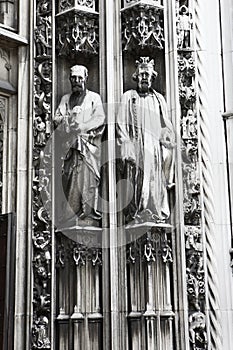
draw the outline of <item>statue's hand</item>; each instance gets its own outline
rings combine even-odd
[[[74,131],[79,132],[80,130],[79,123],[74,120],[70,123],[70,127],[72,131]]]
[[[174,136],[172,132],[172,131],[167,128],[163,128],[161,133],[160,142],[164,147],[169,149],[174,148],[175,144]]]
[[[64,117],[64,116],[60,114],[56,114],[54,120],[55,125],[57,125],[61,123],[63,121]]]

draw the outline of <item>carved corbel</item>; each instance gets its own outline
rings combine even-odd
[[[124,3],[124,7],[122,10],[122,33],[123,51],[130,51],[134,50],[138,48],[142,49],[145,48],[159,49],[163,49],[164,45],[163,14],[163,7],[160,1],[156,0],[156,1],[149,0],[145,1],[129,1],[125,0]]]
[[[96,5],[96,0],[59,0],[59,4],[58,6],[59,12],[62,12],[70,9],[75,8],[83,10],[84,9],[88,11],[95,11]]]
[[[56,45],[59,56],[73,55],[82,53],[94,55],[98,54],[99,40],[99,14],[95,10],[95,1],[91,0],[64,0],[60,0],[59,11],[57,15],[57,32]]]

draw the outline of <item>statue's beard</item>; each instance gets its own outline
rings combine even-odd
[[[75,83],[72,85],[72,89],[73,93],[82,93],[85,89],[85,84],[83,83]]]
[[[149,82],[145,81],[144,82],[140,82],[138,86],[140,92],[145,93],[149,92],[150,88],[151,88],[151,84]]]

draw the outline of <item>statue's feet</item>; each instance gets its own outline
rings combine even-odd
[[[58,231],[64,229],[71,229],[77,227],[77,226],[82,227],[90,226],[99,227],[100,225],[100,219],[101,217],[97,219],[92,217],[87,217],[86,215],[82,214],[80,215],[74,215],[71,217],[66,218],[64,217],[60,220],[59,221],[56,231]]]
[[[136,215],[129,217],[129,215],[126,219],[126,223],[132,225],[140,224],[148,222],[158,224],[162,224],[166,223],[166,219],[164,218],[159,217],[150,210],[148,209],[146,209],[142,211],[137,213]]]

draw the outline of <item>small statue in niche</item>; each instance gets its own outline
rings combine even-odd
[[[174,176],[174,163],[173,150],[175,143],[175,138],[172,124],[168,117],[167,106],[163,96],[157,92],[152,87],[152,83],[158,73],[154,70],[154,60],[151,60],[147,57],[142,57],[136,63],[137,68],[132,78],[137,81],[137,90],[132,90],[126,91],[123,95],[118,114],[117,123],[117,131],[118,143],[120,147],[120,157],[123,162],[123,173],[127,180],[128,185],[124,194],[125,201],[124,206],[125,221],[137,223],[149,221],[156,222],[166,222],[170,215],[170,211],[168,201],[168,189],[172,188],[174,184],[173,180]]]
[[[186,116],[185,115],[182,119],[182,137],[183,139],[196,138],[197,136],[197,120],[194,113],[191,109],[188,109]]]
[[[178,22],[177,24],[178,44],[178,49],[186,49],[190,48],[190,34],[193,24],[192,22],[191,15],[187,6],[183,5],[182,5],[179,10]]]
[[[198,311],[189,316],[189,320],[190,326],[189,330],[190,336],[190,341],[192,345],[192,349],[194,350],[203,349],[207,349],[207,334],[205,329],[206,327],[206,321],[205,316],[202,312]]]
[[[45,316],[40,316],[38,320],[35,321],[35,326],[34,326],[32,334],[33,338],[33,349],[50,349],[51,347],[51,345],[48,336],[48,326],[49,322],[47,317]]]
[[[52,51],[51,42],[52,37],[51,34],[51,28],[48,17],[42,18],[44,17],[37,16],[37,27],[35,31],[35,35],[36,51],[38,57],[47,56],[51,55],[51,49]]]
[[[66,221],[69,220],[73,222],[74,218],[79,225],[91,225],[98,226],[101,215],[98,205],[100,178],[101,156],[101,140],[104,129],[105,116],[101,99],[99,94],[88,90],[86,87],[88,76],[88,69],[84,66],[76,65],[70,68],[70,80],[72,88],[72,93],[63,96],[56,112],[54,120],[55,124],[63,134],[63,139],[66,139],[66,145],[67,151],[64,159],[62,180],[64,192],[67,200],[64,210],[64,216],[62,220]]]
[[[35,119],[34,124],[34,128],[35,144],[39,146],[41,146],[45,145],[46,139],[46,135],[45,133],[46,129],[46,125],[40,116],[37,116]]]

